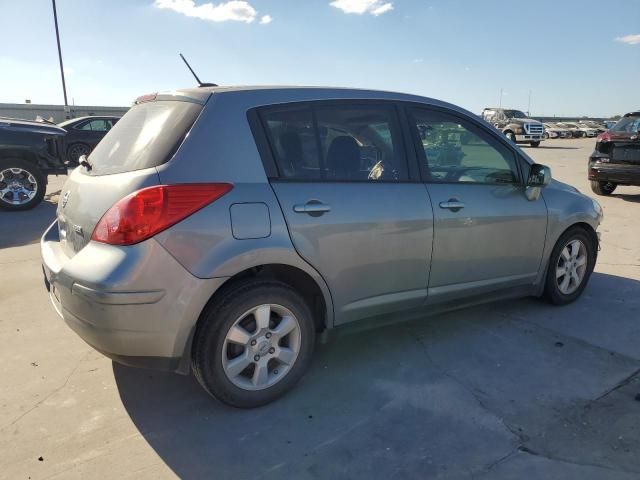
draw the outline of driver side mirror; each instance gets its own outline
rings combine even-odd
[[[547,166],[539,164],[533,164],[531,167],[527,184],[528,187],[545,187],[550,183],[552,178],[551,173],[551,169]]]

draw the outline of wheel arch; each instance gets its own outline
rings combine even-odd
[[[542,295],[544,288],[545,281],[550,264],[551,254],[557,243],[564,234],[573,228],[579,228],[585,231],[593,241],[596,251],[596,258],[599,247],[599,237],[594,227],[589,223],[583,220],[577,220],[565,226],[565,228],[561,229],[557,235],[554,235],[553,242],[549,242],[545,249],[544,262],[544,268],[542,268],[538,279],[538,291],[539,295]]]
[[[333,328],[334,322],[334,316],[333,303],[328,288],[319,274],[307,271],[299,266],[281,263],[266,263],[246,268],[227,278],[211,295],[205,304],[193,325],[184,348],[178,369],[178,373],[188,373],[190,369],[193,341],[199,325],[204,321],[204,312],[226,292],[251,279],[272,280],[281,282],[291,287],[301,294],[313,312],[317,333]]]

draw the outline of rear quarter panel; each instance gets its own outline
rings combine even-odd
[[[231,191],[216,201],[179,223],[159,234],[156,238],[186,269],[198,278],[230,277],[249,268],[270,264],[282,264],[296,267],[306,272],[316,281],[323,293],[327,305],[328,325],[333,325],[333,307],[328,287],[321,275],[300,257],[293,246],[280,206],[266,176],[246,115],[248,107],[243,106],[237,95],[213,94],[200,117],[176,154],[169,162],[156,168],[162,183],[225,182],[235,185]],[[232,231],[231,211],[234,204],[259,203],[266,205],[270,230],[268,235],[257,238],[236,239]]]

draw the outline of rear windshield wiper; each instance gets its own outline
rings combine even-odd
[[[87,171],[91,171],[93,168],[93,167],[86,157],[86,155],[81,155],[79,161],[79,165],[85,167]]]

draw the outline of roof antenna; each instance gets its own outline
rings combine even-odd
[[[200,88],[201,87],[216,87],[219,85],[212,83],[205,83],[200,81],[200,80],[182,53],[179,53],[180,56],[182,60],[183,60],[187,67],[195,78]]]

